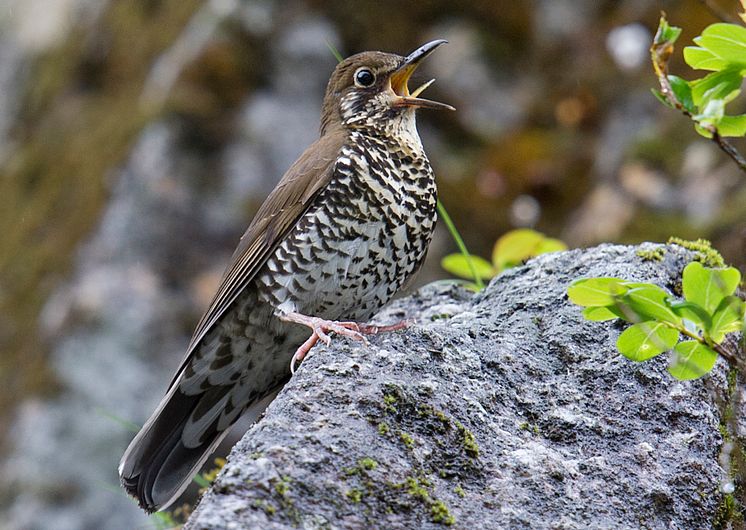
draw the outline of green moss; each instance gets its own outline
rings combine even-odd
[[[698,239],[695,241],[690,241],[675,237],[670,237],[667,242],[669,244],[674,244],[695,252],[695,256],[694,260],[700,262],[707,267],[720,268],[727,266],[721,254],[713,248],[710,241],[703,239]]]
[[[384,400],[385,410],[392,413],[396,413],[396,405],[398,401],[397,397],[392,394],[384,394]]]
[[[462,438],[462,443],[464,450],[469,457],[476,458],[479,456],[479,447],[474,436],[472,432],[463,426],[460,422],[456,422],[456,426],[458,429]]]
[[[360,490],[356,488],[351,488],[353,489],[348,490],[345,495],[352,503],[360,503],[362,499],[363,495],[363,494]]]
[[[290,484],[292,483],[292,479],[288,476],[284,475],[272,481],[273,489],[277,496],[276,500],[279,502],[279,508],[286,517],[293,521],[296,525],[300,523],[301,518],[299,510],[295,507],[293,499],[290,496]],[[265,508],[265,512],[270,513],[271,508],[269,512],[267,508]]]
[[[725,494],[717,510],[713,523],[713,527],[716,529],[732,528],[734,522],[744,522],[744,516],[739,503],[734,494]]]
[[[436,523],[440,523],[449,526],[453,525],[455,522],[455,518],[450,512],[448,508],[443,501],[438,500],[433,502],[430,509],[431,515],[431,520]]]
[[[451,425],[451,420],[443,411],[436,409],[430,405],[420,405],[417,409],[418,416],[424,418],[433,418],[440,424],[437,429],[440,432],[445,432]]]
[[[274,487],[275,491],[282,497],[286,497],[289,490],[289,484],[285,477],[275,482]]]
[[[387,423],[385,422],[380,422],[378,425],[378,433],[381,435],[386,435],[389,431],[389,427]]]
[[[431,521],[448,526],[455,524],[455,518],[450,512],[447,506],[444,502],[433,497],[429,489],[433,485],[428,478],[424,476],[417,477],[413,476],[407,476],[403,482],[391,485],[395,489],[403,489],[406,495],[422,503],[429,509],[430,513]]]
[[[406,432],[400,431],[399,433],[399,437],[405,445],[406,447],[410,449],[413,447],[414,443],[414,439],[408,434]]]
[[[410,476],[406,478],[404,484],[406,487],[406,493],[409,495],[418,499],[426,501],[430,499],[429,493],[424,484],[421,483],[419,479]]]
[[[355,466],[344,468],[343,470],[346,476],[359,475],[365,475],[364,471],[368,471],[376,469],[379,463],[372,458],[366,457],[359,460],[357,465]]]
[[[731,438],[730,433],[727,427],[723,422],[718,425],[718,429],[721,435],[723,442],[729,442]]]
[[[539,429],[538,425],[529,423],[530,422],[523,422],[518,426],[519,430],[529,431],[531,432],[535,435],[539,435]]]
[[[274,505],[259,499],[258,499],[253,502],[254,507],[262,509],[268,516],[272,516],[276,513],[277,509]]]
[[[663,260],[666,253],[666,248],[661,246],[653,249],[639,249],[636,251],[636,255],[645,261],[654,261],[659,262]]]
[[[743,440],[733,433],[730,427],[733,423],[735,414],[733,402],[738,383],[738,371],[732,368],[727,374],[728,392],[728,397],[721,406],[721,416],[718,428],[724,443],[731,443],[730,465],[727,471],[730,479],[737,487],[733,493],[724,494],[713,520],[713,528],[719,529],[734,528],[743,528],[744,516],[742,509],[744,492],[740,485],[743,479],[744,459]]]
[[[466,495],[465,491],[459,483],[453,490],[459,497],[464,498]]]

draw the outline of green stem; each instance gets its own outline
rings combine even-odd
[[[464,242],[442,203],[438,200],[437,205],[438,211],[440,216],[443,220],[452,237],[456,243],[461,253],[467,262],[471,273],[474,279],[474,282],[479,290],[482,290],[485,286],[481,278],[477,273],[477,271],[466,246]]]
[[[340,63],[344,60],[341,54],[332,43],[328,40],[326,40],[326,45],[337,61]]]
[[[682,326],[675,326],[676,329],[686,336],[698,341],[702,344],[712,349],[727,361],[731,367],[738,369],[739,367],[738,358],[720,344],[714,342],[703,337],[698,334],[691,331]]]

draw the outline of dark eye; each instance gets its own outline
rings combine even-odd
[[[356,86],[361,87],[370,87],[375,81],[375,76],[371,70],[365,67],[362,67],[357,70],[354,75],[354,81]]]

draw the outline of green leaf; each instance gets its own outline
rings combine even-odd
[[[581,306],[592,307],[598,307],[611,306],[616,304],[616,297],[624,293],[627,289],[622,284],[624,281],[618,278],[600,277],[598,278],[579,279],[573,282],[567,290],[568,297],[574,303]]]
[[[713,314],[711,327],[708,330],[710,338],[716,343],[721,343],[727,333],[739,331],[744,328],[744,310],[746,305],[743,300],[735,296],[727,296],[722,300]]]
[[[717,353],[713,350],[699,342],[694,340],[689,340],[677,344],[674,349],[675,357],[668,367],[669,373],[676,378],[682,380],[689,380],[698,378],[708,373],[713,367],[717,359]]]
[[[729,64],[727,61],[717,56],[709,50],[700,47],[690,46],[684,48],[683,53],[685,61],[688,65],[694,69],[718,71],[727,68]]]
[[[705,28],[700,36],[693,40],[699,46],[708,50],[718,57],[734,65],[746,66],[746,28],[740,25],[724,23],[716,23]]]
[[[675,75],[669,75],[668,78],[675,97],[687,111],[694,113],[695,109],[692,96],[692,90],[689,82]]]
[[[675,108],[662,93],[659,89],[653,88],[650,89],[653,95],[662,103],[670,108]]]
[[[711,324],[711,318],[709,313],[699,305],[695,303],[687,301],[675,301],[670,303],[671,309],[678,315],[690,321],[704,330],[710,328]]]
[[[723,105],[737,96],[739,90],[743,79],[738,69],[728,69],[711,73],[702,78],[689,83],[691,89],[692,99],[694,104],[702,110],[710,100],[723,100]]]
[[[728,137],[743,137],[746,133],[746,115],[728,116],[726,115],[721,118],[717,125],[718,132],[721,136]]]
[[[711,125],[716,127],[724,116],[725,108],[725,103],[723,99],[709,100],[705,106],[700,112],[691,118],[703,126]]]
[[[498,239],[493,249],[492,257],[492,261],[496,269],[500,272],[505,269],[514,266],[535,255],[536,250],[545,237],[542,233],[529,229],[516,229],[505,234]]]
[[[659,21],[659,25],[654,40],[654,45],[660,45],[665,43],[672,44],[677,40],[681,33],[681,28],[669,25],[665,17],[661,16]]]
[[[679,337],[679,332],[662,323],[656,322],[642,322],[633,325],[626,329],[619,337],[617,341],[617,348],[621,354],[633,361],[639,362],[647,360],[661,353],[674,347]]]
[[[198,473],[193,477],[193,482],[194,482],[198,485],[203,488],[209,488],[211,485],[209,481],[202,476],[202,474]]]
[[[613,307],[586,307],[582,312],[583,316],[588,320],[593,321],[606,321],[615,319],[620,318],[619,314],[615,313]]]
[[[448,272],[462,278],[473,280],[472,272],[467,259],[463,254],[451,254],[444,257],[441,262],[441,266]],[[478,256],[472,255],[470,257],[478,276],[482,279],[490,279],[495,276],[495,271],[490,263],[486,260]]]
[[[683,271],[683,291],[686,300],[697,304],[705,309],[709,314],[713,313],[724,298],[733,294],[739,283],[741,278],[740,272],[734,268],[717,269],[705,268],[700,262],[690,262]]]
[[[709,139],[712,139],[713,135],[711,131],[699,124],[699,123],[695,122],[695,131],[702,136]]]
[[[548,253],[562,251],[567,250],[567,245],[562,241],[558,239],[550,238],[545,237],[539,244],[534,251],[534,255],[538,255]]]
[[[681,324],[681,318],[672,310],[668,301],[670,295],[660,287],[649,283],[647,286],[631,289],[622,296],[623,300],[637,315],[641,317],[640,320],[654,320],[671,323],[677,325]]]

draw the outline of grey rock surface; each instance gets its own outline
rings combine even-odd
[[[499,276],[478,296],[444,283],[427,286],[413,296],[398,301],[377,318],[383,320],[414,316],[416,323],[406,331],[375,336],[368,347],[340,339],[316,348],[259,421],[234,448],[225,467],[190,519],[185,529],[378,528],[546,528],[711,528],[723,496],[718,490],[726,475],[717,460],[721,444],[719,403],[727,392],[723,364],[704,380],[680,383],[667,375],[663,357],[640,365],[628,361],[615,352],[615,340],[624,326],[614,322],[596,323],[583,320],[581,311],[564,296],[568,284],[577,277],[612,276],[655,283],[673,291],[691,252],[669,245],[663,262],[642,260],[634,247],[606,246],[542,256]]]

